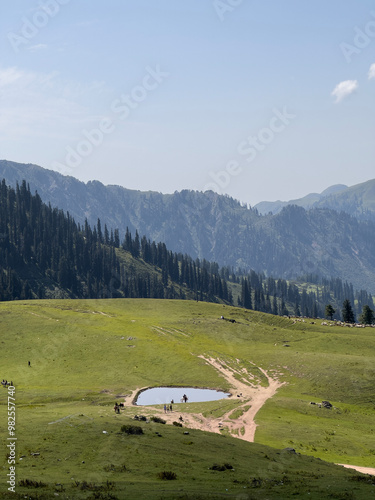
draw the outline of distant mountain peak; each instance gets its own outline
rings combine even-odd
[[[337,184],[332,186],[331,186],[324,190],[320,195],[320,196],[324,197],[339,193],[346,190],[347,189],[349,189],[349,187],[345,185],[341,184]]]
[[[297,205],[302,207],[308,210],[316,206],[322,202],[326,198],[330,196],[339,194],[350,189],[348,186],[341,184],[337,184],[331,186],[327,188],[321,193],[311,193],[301,198],[287,201],[282,201],[278,200],[274,202],[266,201],[258,203],[255,207],[259,213],[263,214],[272,213],[275,215],[281,211],[284,206],[291,205]]]

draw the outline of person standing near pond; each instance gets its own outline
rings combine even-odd
[[[164,413],[166,413],[166,408],[167,410],[166,404],[164,404]]]

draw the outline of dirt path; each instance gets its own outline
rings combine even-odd
[[[365,467],[358,466],[345,464],[337,464],[335,465],[340,465],[346,468],[349,468],[354,469],[364,474],[368,474],[373,475],[375,476],[375,468]]]
[[[268,386],[255,385],[248,373],[245,369],[235,368],[224,366],[220,360],[200,356],[205,361],[219,371],[234,389],[234,393],[242,403],[236,409],[228,412],[220,418],[216,419],[209,419],[210,428],[219,433],[221,428],[227,428],[230,433],[246,441],[253,442],[257,425],[255,421],[255,417],[257,413],[269,398],[273,397],[278,389],[284,384],[279,382],[276,378],[272,378],[266,371],[259,367],[258,368],[265,376],[268,382]],[[234,420],[230,418],[231,414],[240,412],[242,411],[242,415],[238,415]],[[241,377],[242,381],[237,378]]]
[[[267,400],[274,396],[279,388],[284,385],[276,378],[272,378],[263,368],[257,367],[263,374],[267,378],[268,386],[264,387],[254,384],[253,379],[246,370],[239,367],[229,367],[220,360],[203,356],[199,356],[218,371],[227,381],[232,387],[232,397],[236,397],[241,403],[236,409],[229,411],[219,418],[209,418],[205,417],[201,414],[196,414],[179,411],[174,411],[164,414],[163,410],[156,410],[170,425],[174,421],[178,421],[180,415],[183,419],[183,423],[184,427],[202,430],[211,432],[220,433],[222,429],[227,429],[233,436],[253,443],[257,426],[255,419],[257,412],[260,410]],[[336,464],[347,468],[351,468],[366,474],[375,475],[375,468],[366,467],[344,464]],[[127,396],[124,403],[128,407],[136,407],[133,402],[139,391],[147,389],[147,387],[135,389],[131,395]],[[243,413],[234,419],[230,418],[231,414],[238,411],[240,408]],[[241,376],[241,380],[237,379]]]
[[[209,418],[205,417],[201,414],[196,414],[179,411],[174,411],[164,414],[163,410],[155,410],[171,425],[173,421],[177,421],[180,415],[183,419],[183,423],[184,427],[219,433],[224,429],[228,430],[233,436],[253,443],[257,426],[255,419],[257,412],[260,410],[267,400],[274,396],[279,388],[284,385],[276,378],[272,378],[263,368],[257,367],[267,379],[268,383],[267,387],[255,384],[252,378],[245,369],[238,367],[229,367],[220,360],[202,356],[198,356],[218,371],[232,387],[232,391],[233,397],[237,398],[241,403],[236,409],[229,411],[219,418]],[[336,464],[347,468],[351,468],[366,474],[375,475],[375,468],[366,467],[344,464]],[[127,396],[124,403],[128,407],[136,406],[133,402],[138,392],[147,389],[147,387],[135,389],[131,395]],[[238,415],[234,420],[230,418],[231,414],[242,411],[242,415]]]
[[[165,414],[161,409],[159,412],[168,423],[178,420],[177,414],[183,418],[184,427],[197,429],[219,433],[224,429],[228,431],[234,436],[253,443],[257,425],[255,421],[256,414],[268,399],[275,395],[277,389],[284,385],[275,378],[272,378],[266,371],[259,367],[258,368],[268,380],[268,386],[255,385],[252,378],[245,369],[239,367],[230,367],[219,360],[202,356],[199,356],[218,371],[232,387],[233,397],[237,398],[240,403],[237,408],[231,410],[219,418],[208,418],[200,414],[187,413],[179,410],[178,412],[173,411]],[[136,389],[125,401],[125,406],[133,406],[133,402],[136,395],[141,389]],[[230,417],[235,411],[237,415],[233,420]]]

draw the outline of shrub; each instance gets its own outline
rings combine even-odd
[[[95,491],[90,497],[87,497],[87,500],[119,500],[117,496],[112,495],[111,493],[103,493],[99,491]]]
[[[173,421],[173,425],[178,427],[182,427],[182,423],[175,421]]]
[[[138,426],[130,425],[122,425],[121,428],[121,432],[123,432],[129,435],[140,435],[144,433],[142,427]]]
[[[171,471],[163,471],[158,473],[157,477],[162,480],[176,480],[177,478],[177,474]]]
[[[156,416],[152,416],[151,418],[150,416],[150,420],[156,423],[165,424],[166,424],[166,421],[165,420],[161,418]]]
[[[223,465],[215,464],[214,463],[210,469],[216,471],[225,471],[226,469],[227,468]]]
[[[233,466],[231,464],[227,463],[226,463],[222,465],[217,464],[213,464],[213,466],[209,469],[213,470],[218,471],[224,471],[229,469],[229,470],[233,469]]]
[[[19,486],[31,488],[40,488],[47,487],[47,484],[42,482],[43,481],[36,481],[28,479],[23,479],[18,482]]]

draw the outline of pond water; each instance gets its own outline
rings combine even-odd
[[[183,395],[187,396],[189,402],[202,402],[213,401],[229,397],[231,395],[225,392],[208,389],[204,389],[184,387],[157,387],[155,388],[151,388],[144,391],[138,396],[136,403],[138,405],[170,404],[172,400],[176,403],[180,403]]]

